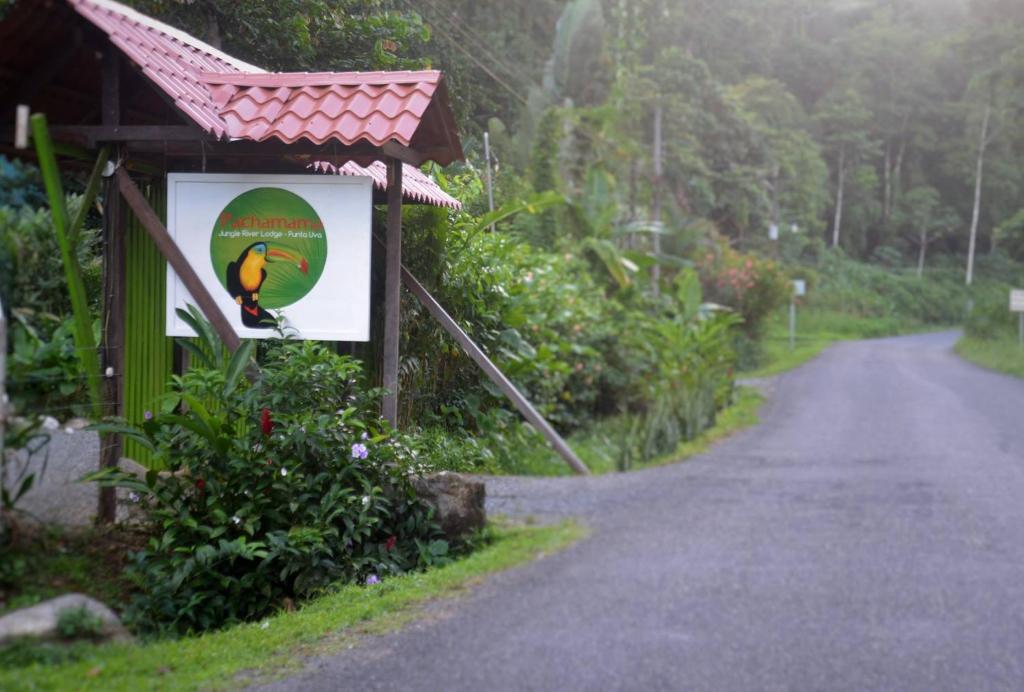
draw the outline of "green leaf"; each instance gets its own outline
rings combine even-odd
[[[235,389],[240,379],[245,372],[248,365],[252,362],[252,358],[255,351],[255,341],[251,340],[245,340],[232,356],[226,372],[223,393],[227,398]]]

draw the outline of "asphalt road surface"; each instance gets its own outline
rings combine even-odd
[[[366,642],[339,655],[310,661],[304,673],[274,685],[274,689],[433,690],[1024,690],[1024,382],[985,371],[959,360],[952,352],[954,333],[837,344],[812,363],[779,378],[760,425],[719,444],[710,453],[682,464],[625,475],[583,479],[507,479],[489,484],[491,512],[579,516],[594,529],[590,538],[564,552],[492,578],[465,598],[436,606],[422,623]]]

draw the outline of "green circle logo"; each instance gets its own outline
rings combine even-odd
[[[322,221],[309,203],[297,194],[283,189],[267,187],[250,190],[234,198],[219,215],[212,230],[210,245],[211,260],[218,279],[240,307],[243,325],[250,327],[268,328],[273,326],[273,318],[266,310],[283,308],[300,300],[310,292],[322,275],[327,255],[326,233]]]

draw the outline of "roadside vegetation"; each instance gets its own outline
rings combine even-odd
[[[462,209],[406,208],[403,252],[409,269],[597,473],[622,472],[682,459],[756,420],[761,397],[736,379],[774,374],[807,361],[835,341],[966,325],[962,353],[993,368],[1016,370],[1008,345],[1016,326],[1005,307],[1007,289],[1024,284],[1024,102],[1023,4],[1001,0],[929,0],[801,3],[794,0],[637,1],[568,0],[407,2],[339,0],[252,2],[133,0],[130,4],[270,70],[444,69],[468,161],[428,173],[464,205]],[[191,360],[143,420],[105,420],[98,429],[125,435],[153,453],[142,473],[105,471],[90,480],[125,491],[144,533],[118,573],[93,585],[149,644],[128,648],[49,649],[49,669],[28,648],[0,654],[20,667],[0,671],[0,688],[31,678],[45,688],[66,682],[107,689],[145,687],[156,676],[170,688],[223,683],[238,672],[287,662],[335,630],[394,609],[560,545],[579,531],[571,527],[499,530],[488,540],[448,541],[409,479],[442,470],[495,474],[564,475],[566,467],[412,297],[402,296],[401,421],[396,431],[378,418],[380,344],[329,345],[281,339],[226,355],[202,319],[186,315],[203,338],[176,344]],[[67,588],[80,588],[94,558],[88,547],[68,538],[65,563],[26,560],[41,539],[17,504],[35,485],[24,456],[46,455],[45,420],[87,415],[88,379],[74,344],[74,324],[51,219],[35,165],[0,158],[0,290],[10,326],[7,385],[18,422],[8,432],[0,470],[0,610],[59,591],[51,570],[67,572]],[[98,335],[103,258],[99,202],[88,214],[75,249]],[[804,280],[794,350],[789,347],[786,311],[795,279]],[[71,211],[81,206],[82,179],[65,180]],[[380,324],[383,286],[373,284],[374,325]]]
[[[994,291],[977,304],[964,325],[964,335],[957,344],[956,350],[962,357],[983,367],[1008,374],[1024,377],[1024,348],[1020,345],[1018,314],[1008,311],[1008,292]],[[1020,282],[1014,287],[1024,286],[1024,272],[1021,272]]]
[[[243,687],[248,683],[296,670],[307,657],[359,645],[362,637],[394,630],[416,616],[420,605],[432,599],[459,597],[485,576],[557,552],[586,535],[584,530],[573,523],[548,526],[495,526],[478,538],[478,549],[470,555],[429,572],[409,574],[372,585],[333,586],[322,591],[320,597],[293,612],[280,612],[260,621],[201,636],[139,644],[101,645],[82,643],[67,647],[51,644],[24,644],[0,651],[0,689],[58,689],[133,690],[154,688],[173,690]]]

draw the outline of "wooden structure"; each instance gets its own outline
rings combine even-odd
[[[428,161],[444,165],[463,158],[443,76],[439,71],[352,73],[269,73],[236,59],[184,33],[110,0],[40,0],[18,3],[0,25],[0,113],[7,128],[0,128],[0,153],[13,153],[15,110],[20,103],[50,115],[50,130],[61,154],[78,159],[101,146],[110,148],[112,165],[104,188],[105,281],[102,360],[115,374],[110,397],[118,403],[115,413],[137,420],[149,394],[159,393],[173,366],[173,350],[163,326],[164,261],[170,264],[229,349],[238,346],[238,337],[164,227],[165,186],[163,176],[169,171],[301,173],[327,169],[350,175],[365,171],[377,180],[375,202],[387,205],[382,385],[389,391],[382,408],[383,416],[397,424],[402,218],[402,200],[456,205],[415,168]],[[502,375],[500,385],[531,422],[549,437],[578,472],[587,471],[549,426]],[[115,444],[105,446],[103,463],[116,465],[122,450]],[[476,348],[448,317],[457,331],[451,333],[465,348]],[[404,195],[404,178],[412,179],[413,195]],[[431,314],[444,314],[436,302]]]

